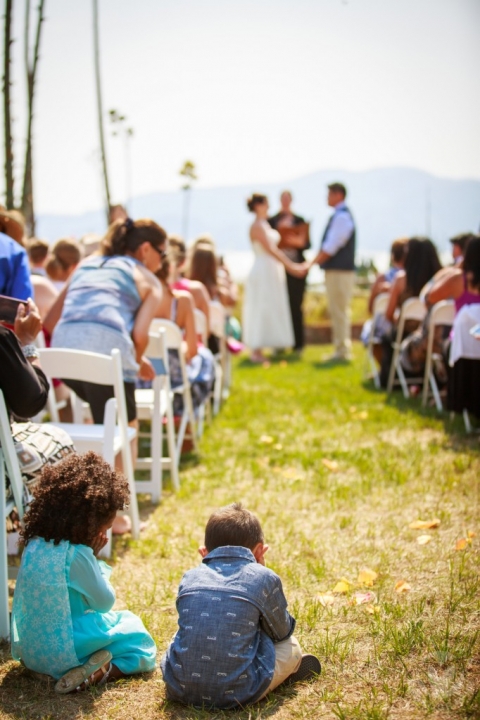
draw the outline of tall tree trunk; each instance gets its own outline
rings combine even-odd
[[[11,84],[10,79],[11,49],[12,42],[11,35],[11,30],[13,7],[13,0],[5,0],[5,21],[4,44],[4,75],[3,79],[4,111],[4,132],[5,166],[6,202],[7,209],[14,208],[14,189],[13,166],[13,142],[11,130],[10,91]]]
[[[98,4],[97,0],[93,0],[93,22],[94,44],[94,55],[95,67],[96,85],[97,105],[100,143],[104,183],[105,188],[107,224],[109,220],[109,214],[111,202],[108,175],[104,136],[103,113],[103,109],[101,88],[100,65],[98,9]]]
[[[27,233],[32,236],[35,232],[35,222],[33,198],[32,148],[33,105],[36,73],[38,64],[41,32],[42,24],[44,20],[44,0],[40,0],[38,8],[38,18],[33,56],[33,60],[30,62],[29,43],[30,7],[30,0],[27,0],[26,8],[25,29],[25,56],[27,83],[28,118],[27,127],[26,150],[22,194],[21,208],[25,218]]]

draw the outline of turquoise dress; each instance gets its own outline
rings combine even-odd
[[[30,669],[59,678],[73,667],[83,664],[94,651],[108,648],[113,657],[112,662],[126,675],[155,669],[156,648],[155,642],[146,630],[140,618],[128,611],[113,612],[115,593],[109,581],[111,569],[105,562],[96,559],[91,548],[62,541],[57,546],[39,537],[29,542],[24,551],[14,594],[12,614],[12,656],[21,661]]]

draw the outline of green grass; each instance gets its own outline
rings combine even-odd
[[[204,525],[212,509],[238,499],[259,515],[270,549],[266,563],[281,576],[292,613],[297,617],[297,635],[305,651],[317,654],[322,662],[322,676],[316,683],[273,693],[262,704],[236,712],[206,713],[166,702],[160,673],[59,700],[51,689],[27,679],[4,647],[0,672],[0,718],[169,718],[227,718],[258,719],[342,718],[368,720],[480,718],[479,449],[478,435],[465,436],[462,421],[421,409],[418,399],[406,401],[396,392],[390,399],[362,381],[363,351],[357,346],[353,365],[327,366],[320,361],[329,348],[308,348],[302,361],[285,355],[265,367],[253,366],[244,359],[237,360],[231,397],[202,439],[200,458],[189,457],[183,462],[180,491],[175,495],[167,488],[157,509],[142,501],[141,511],[149,526],[138,542],[118,541],[113,579],[117,592],[117,606],[139,613],[157,641],[160,657],[176,628],[175,596],[182,572],[198,563],[197,547],[202,544]],[[319,598],[345,578],[350,590],[325,607]],[[358,571],[367,566],[378,574],[372,589],[358,586]],[[377,601],[369,606],[351,604],[355,591],[373,590]],[[439,528],[417,532],[409,528],[410,521],[440,518]],[[456,542],[470,532],[478,532],[463,550],[455,550]],[[395,591],[397,581],[408,581],[411,591],[400,594]],[[431,541],[422,547],[416,540],[421,533],[431,535]]]

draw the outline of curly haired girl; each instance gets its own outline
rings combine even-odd
[[[115,601],[115,593],[108,579],[112,568],[96,558],[107,542],[107,530],[111,527],[117,511],[123,509],[130,498],[126,479],[95,453],[90,452],[84,455],[71,455],[56,465],[45,467],[37,487],[35,496],[25,516],[25,526],[21,534],[25,546],[14,595],[12,617],[12,655],[33,672],[51,676],[58,680],[54,690],[63,694],[131,674],[154,670],[157,647],[140,619],[129,611],[111,611]]]

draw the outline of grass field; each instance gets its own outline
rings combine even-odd
[[[202,544],[204,525],[212,509],[238,499],[260,517],[270,549],[266,561],[282,578],[292,614],[297,617],[297,635],[305,651],[318,654],[324,671],[317,682],[272,693],[262,704],[237,711],[209,713],[166,702],[160,672],[60,700],[49,687],[28,679],[3,646],[0,667],[0,718],[122,719],[241,718],[382,720],[480,718],[480,590],[479,435],[465,436],[462,421],[421,409],[418,400],[405,401],[397,392],[389,399],[362,382],[363,354],[357,346],[353,364],[331,366],[320,361],[329,348],[309,348],[301,361],[286,356],[274,359],[269,367],[254,367],[241,358],[236,364],[231,397],[202,439],[200,458],[189,457],[183,464],[180,493],[174,495],[167,489],[158,508],[142,502],[142,514],[149,523],[139,542],[117,542],[113,582],[117,591],[117,606],[139,613],[157,641],[160,657],[176,628],[175,595],[182,572],[198,563],[197,547]],[[427,521],[435,527],[411,530],[414,521]]]

